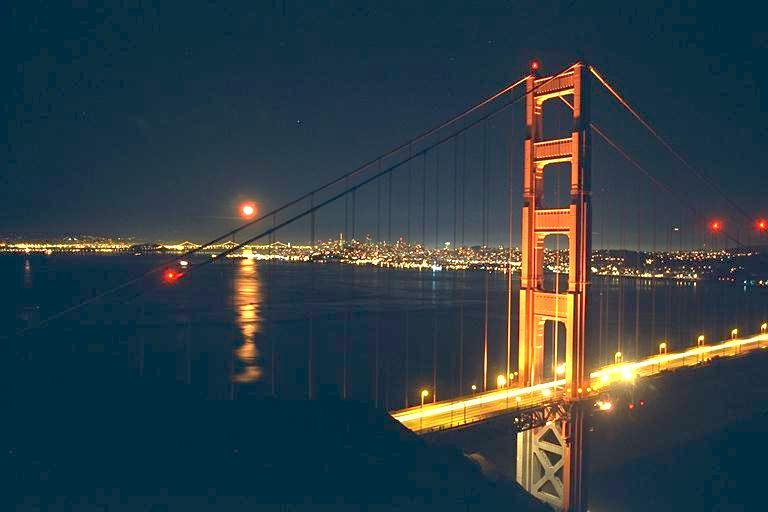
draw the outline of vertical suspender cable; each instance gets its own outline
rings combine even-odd
[[[426,188],[427,166],[427,151],[423,155],[423,161],[422,184],[422,224],[422,244],[425,249],[427,245],[426,242]]]
[[[462,150],[463,155],[462,172],[461,205],[461,246],[464,247],[465,243],[465,229],[466,219],[465,215],[466,197],[466,177],[467,161],[466,144],[466,133],[461,135],[463,139]]]
[[[482,236],[483,258],[487,257],[485,249],[487,243],[486,232],[487,222],[487,211],[486,207],[487,195],[487,120],[483,125],[482,186],[481,190],[482,198],[481,202],[482,210]],[[483,374],[483,389],[486,390],[488,383],[488,345],[489,311],[489,268],[484,268],[484,327]]]
[[[440,152],[438,146],[435,151],[435,248],[439,250],[439,224],[440,202]]]
[[[387,209],[388,213],[387,222],[387,240],[392,244],[392,185],[393,183],[392,178],[393,176],[391,172],[388,176],[388,183],[387,187],[388,197],[388,205]]]
[[[383,180],[377,178],[377,209],[376,232],[376,242],[377,244],[381,242],[381,212],[382,204],[381,195],[382,191],[381,190]],[[379,172],[381,169],[381,162],[379,162]]]
[[[657,267],[659,255],[657,253],[657,220],[656,195],[653,193],[652,216],[652,225],[653,229],[652,240],[652,255],[653,265]],[[656,333],[656,283],[653,279],[651,282],[651,339],[650,337],[651,348],[655,341]]]
[[[350,239],[349,234],[349,195],[345,195],[345,199],[344,222],[344,239],[346,240]],[[349,187],[349,180],[348,176],[345,180],[345,188],[348,189]]]
[[[433,373],[432,378],[432,385],[433,391],[432,396],[433,402],[436,402],[437,394],[437,368],[438,364],[437,353],[438,323],[438,307],[436,303],[433,317],[432,358],[433,365],[432,366]]]
[[[315,229],[316,223],[315,219],[314,200],[314,193],[310,197],[310,207],[312,210],[310,217],[310,231],[311,245],[313,249],[315,245]]]
[[[511,348],[512,326],[512,265],[511,267],[513,252],[512,248],[513,230],[513,184],[514,164],[513,160],[514,134],[514,110],[512,110],[510,116],[510,126],[511,124],[508,158],[508,242],[506,267],[507,275],[507,312],[506,355],[505,378],[511,379]]]
[[[453,171],[453,231],[452,248],[456,251],[457,237],[457,219],[458,211],[457,213],[458,203],[457,191],[458,181],[458,147],[459,139],[458,136],[454,138]]]
[[[410,334],[409,329],[409,310],[405,309],[405,319],[404,323],[405,327],[405,384],[404,398],[405,408],[409,408],[409,397],[410,381],[409,377],[410,365],[410,342],[409,338]]]
[[[353,189],[352,194],[352,199],[351,222],[351,238],[353,241],[356,237],[356,197],[357,189]]]
[[[344,315],[344,325],[343,348],[343,362],[342,385],[342,397],[344,400],[348,399],[348,391],[347,386],[348,378],[347,374],[348,370],[348,358],[349,336],[349,326],[350,314],[348,309]]]
[[[641,285],[640,276],[636,276],[634,280],[633,280],[635,288],[635,331],[634,335],[635,341],[635,360],[640,360],[641,356],[639,352],[639,339],[640,317],[640,291]],[[641,259],[641,214],[639,206],[637,212],[637,241],[636,268],[640,268],[641,264],[640,257]]]
[[[407,201],[407,215],[406,224],[407,222],[406,237],[407,242],[409,245],[412,243],[411,236],[411,218],[412,212],[411,208],[412,198],[412,183],[413,173],[412,150],[412,145],[409,145],[408,150],[408,155],[409,160],[408,167],[408,174]]]
[[[380,308],[377,308],[376,317],[376,334],[375,338],[374,377],[374,404],[378,409],[379,403],[379,377],[380,363],[379,359],[380,347],[381,313]]]

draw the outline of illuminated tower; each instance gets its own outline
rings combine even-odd
[[[542,383],[544,378],[544,326],[547,321],[557,322],[565,332],[565,399],[576,402],[587,385],[585,366],[585,327],[591,227],[590,190],[589,73],[587,66],[578,62],[567,71],[554,77],[538,78],[531,76],[527,79],[526,123],[528,132],[525,145],[522,223],[522,264],[519,325],[519,373],[521,386],[529,386]],[[563,510],[582,510],[584,505],[581,493],[581,410],[577,407],[570,407],[570,418],[518,435],[517,477],[520,484],[534,495]],[[567,292],[559,293],[544,290],[544,241],[548,235],[568,235],[569,271]],[[570,205],[564,208],[544,208],[541,202],[544,190],[544,174],[550,164],[570,163]],[[563,97],[573,108],[573,125],[570,137],[543,141],[542,123],[543,105],[548,100],[561,101]]]

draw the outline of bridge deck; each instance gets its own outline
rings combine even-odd
[[[390,412],[392,416],[412,431],[423,432],[452,428],[487,419],[500,414],[522,412],[539,406],[543,407],[563,398],[565,381],[561,379],[523,388],[510,387],[476,394],[446,401],[442,401]],[[672,352],[653,356],[640,361],[614,364],[600,368],[590,374],[590,386],[583,391],[584,399],[592,399],[617,382],[631,382],[638,378],[650,376],[669,370],[701,364],[715,357],[732,357],[754,350],[768,348],[768,332],[749,337],[733,339],[716,344],[693,347],[681,352]]]

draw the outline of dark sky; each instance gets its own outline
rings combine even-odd
[[[669,2],[642,2],[640,6],[626,6],[621,2],[341,2],[280,0],[203,5],[152,1],[133,8],[67,8],[55,3],[22,2],[6,17],[3,107],[8,129],[7,163],[0,172],[0,233],[81,232],[157,238],[206,238],[234,224],[233,210],[242,199],[255,199],[262,209],[274,207],[346,171],[444,119],[525,73],[530,57],[539,57],[551,73],[581,57],[606,73],[676,147],[752,213],[766,213],[764,161],[768,140],[764,96],[768,34],[760,17],[715,1],[676,7]],[[601,119],[596,101],[593,119],[616,126],[619,139],[629,118]],[[649,149],[644,162],[654,169],[663,165]]]

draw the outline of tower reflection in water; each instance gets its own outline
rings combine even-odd
[[[262,300],[262,285],[258,269],[253,259],[243,259],[239,263],[235,274],[233,300],[236,316],[236,322],[242,336],[242,344],[233,352],[237,358],[233,380],[239,383],[250,383],[260,380],[264,370],[259,364],[260,352],[256,343],[257,334],[261,332],[263,319],[261,314]]]

